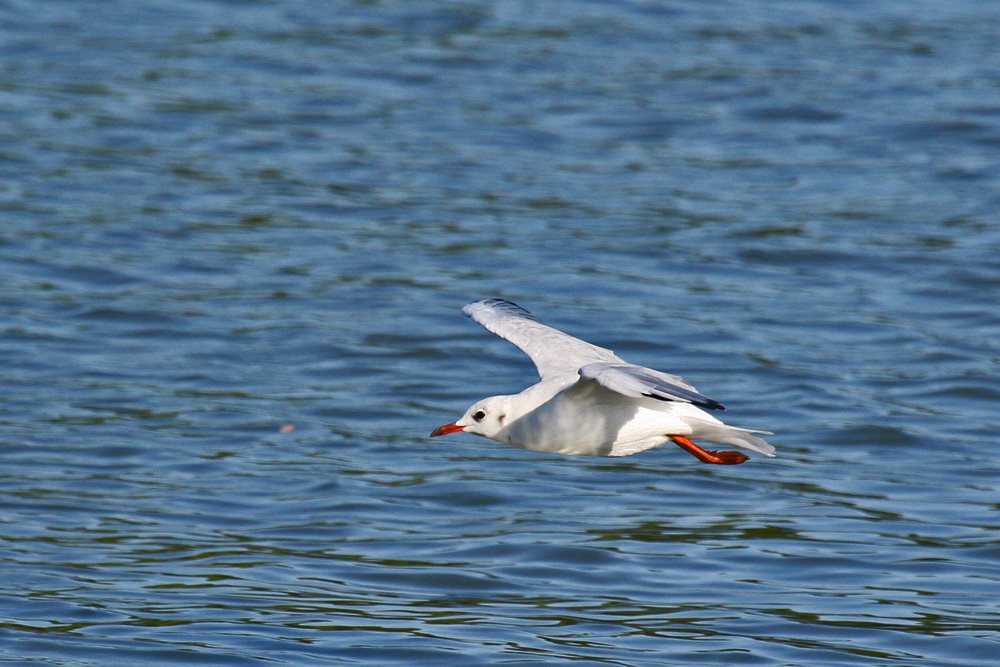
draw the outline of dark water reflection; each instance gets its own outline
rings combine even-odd
[[[1,3],[0,122],[0,455],[0,660],[72,664],[587,663],[599,664],[991,664],[1000,650],[996,417],[998,195],[997,12],[988,4],[967,2],[849,7],[819,3],[533,5],[521,3],[147,3]],[[620,461],[546,456],[460,436],[442,444],[424,436],[482,396],[516,390],[532,380],[528,362],[460,316],[460,305],[491,294],[518,300],[551,322],[641,363],[681,373],[727,404],[734,424],[774,430],[780,457],[717,470],[667,448]]]

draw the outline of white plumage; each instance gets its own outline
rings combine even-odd
[[[703,395],[678,376],[631,364],[608,350],[569,335],[547,325],[526,310],[504,299],[488,299],[466,305],[462,311],[489,331],[509,341],[526,353],[536,367],[541,381],[514,395],[494,396],[475,403],[459,420],[436,429],[432,436],[462,431],[532,450],[568,454],[627,456],[672,441],[707,463],[741,463],[748,458],[738,452],[706,452],[688,438],[706,439],[773,456],[775,448],[755,434],[770,434],[728,426],[704,410],[724,410],[720,403]]]

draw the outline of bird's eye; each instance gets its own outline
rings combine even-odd
[[[472,415],[472,416],[475,421],[480,421],[484,418],[486,413],[482,410],[479,410]]]

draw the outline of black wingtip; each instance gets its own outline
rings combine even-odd
[[[651,393],[644,393],[643,396],[667,402],[688,402],[699,407],[711,410],[717,410],[724,411],[725,409],[724,405],[715,400],[706,398],[700,399],[693,399],[686,401],[680,401],[662,396],[655,395]]]
[[[510,315],[514,315],[536,321],[541,321],[526,309],[511,301],[501,298],[489,298],[478,302],[484,305],[506,313]]]

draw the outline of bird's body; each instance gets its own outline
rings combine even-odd
[[[701,409],[723,410],[723,405],[698,393],[696,389],[678,377],[625,362],[609,350],[595,346],[543,324],[529,312],[506,300],[491,299],[468,304],[463,311],[490,331],[515,344],[531,358],[539,372],[540,381],[517,394],[490,397],[472,406],[461,419],[436,429],[434,436],[463,431],[531,450],[565,454],[623,456],[634,454],[672,441],[707,463],[741,463],[748,458],[739,452],[707,452],[690,441],[689,436],[733,445],[772,456],[775,448],[753,433],[768,433],[730,427]]]

